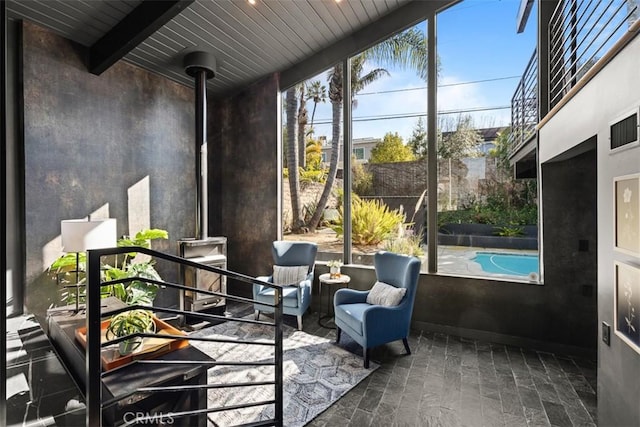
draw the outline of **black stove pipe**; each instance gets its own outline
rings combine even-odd
[[[216,61],[212,54],[205,52],[198,51],[187,54],[184,58],[185,72],[190,76],[195,78],[195,115],[196,157],[195,161],[196,183],[196,239],[203,240],[208,237],[208,175],[207,164],[208,160],[207,151],[207,102],[206,81],[215,76]]]

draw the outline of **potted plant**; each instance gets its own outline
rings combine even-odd
[[[102,265],[102,277],[104,281],[114,281],[134,277],[146,278],[160,281],[161,277],[155,269],[153,259],[139,259],[135,251],[116,258],[113,265]],[[77,280],[79,285],[83,285],[78,294],[65,292],[64,297],[67,304],[77,302],[84,303],[85,296],[84,285],[86,281],[84,270],[86,263],[86,252],[78,253],[78,261],[76,259],[76,253],[67,253],[56,260],[49,268],[50,272],[55,274],[58,284],[71,283],[70,274],[75,273],[77,261],[79,264],[82,275]],[[136,304],[151,305],[158,291],[158,286],[152,283],[137,280],[127,284],[118,283],[101,287],[101,293],[102,297],[114,296],[130,305]],[[160,239],[168,239],[168,231],[160,229],[147,229],[138,231],[134,237],[125,236],[116,241],[118,247],[138,246],[147,248],[151,247],[151,240]]]
[[[124,337],[138,333],[154,333],[156,329],[153,313],[147,310],[137,309],[130,310],[114,315],[111,319],[106,331],[106,340],[112,340],[116,338]],[[119,342],[119,352],[122,357],[141,349],[144,337],[137,336],[126,340]]]
[[[155,261],[147,256],[140,256],[137,252],[126,253],[119,265],[111,266],[105,266],[105,280],[116,280],[135,277],[152,279],[158,281],[162,279],[154,267]],[[151,283],[137,280],[125,285],[121,283],[113,285],[113,289],[110,289],[110,293],[130,305],[138,304],[151,306],[158,290],[158,285]],[[168,234],[166,230],[158,229],[146,229],[136,233],[134,237],[125,236],[118,240],[117,245],[119,247],[138,246],[146,248],[150,248],[150,241],[156,239],[168,239]]]
[[[342,264],[341,260],[331,260],[327,262],[327,266],[329,266],[330,270],[330,277],[331,279],[335,279],[339,278],[341,274],[340,269],[340,267],[344,264]]]

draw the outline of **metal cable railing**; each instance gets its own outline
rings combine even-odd
[[[535,133],[535,127],[538,122],[538,114],[539,110],[538,101],[538,67],[537,52],[535,49],[518,84],[511,101],[511,132],[509,138],[509,154],[512,155],[520,149]]]
[[[551,18],[549,26],[549,106],[552,109],[587,72],[625,33],[638,19],[640,15],[640,0],[561,0]]]
[[[262,401],[210,407],[208,403],[203,408],[201,403],[184,410],[171,412],[171,424],[186,417],[205,416],[210,413],[266,405],[274,405],[274,418],[250,422],[243,426],[283,426],[283,365],[282,296],[282,287],[274,284],[220,268],[191,261],[187,259],[140,247],[121,247],[108,249],[88,250],[87,255],[86,329],[86,391],[87,425],[99,426],[104,424],[104,412],[124,404],[148,397],[157,393],[183,395],[196,393],[206,401],[207,389],[270,386],[274,386],[274,398]],[[180,284],[139,277],[106,282],[101,279],[101,261],[103,257],[133,252],[140,253],[184,267],[200,269],[227,277],[249,285],[258,284],[274,288],[274,322],[264,322],[243,318],[229,317],[228,313],[220,315],[158,307],[134,305],[113,309],[101,310],[101,286],[136,281],[141,281],[183,292],[187,291],[219,296],[242,303],[253,304],[252,299],[186,286]],[[140,309],[180,316],[186,316],[207,322],[239,322],[263,325],[273,328],[274,340],[241,340],[174,334],[136,333],[104,342],[101,336],[101,323],[103,319],[126,311]],[[134,359],[128,364],[104,371],[101,359],[102,348],[134,337],[147,338],[160,338],[173,341],[198,341],[274,347],[274,358],[258,361],[204,360],[193,360],[181,358],[161,359]],[[110,377],[130,375],[132,364],[144,372],[145,367],[177,368],[209,369],[219,366],[244,366],[256,368],[263,366],[274,366],[273,380],[249,381],[226,383],[209,383],[209,374],[205,383],[165,384],[130,389],[109,398],[103,397],[104,384]],[[163,415],[133,410],[118,426],[141,425],[157,422]],[[185,378],[192,374],[186,373]]]

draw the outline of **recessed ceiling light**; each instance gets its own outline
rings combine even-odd
[[[256,4],[256,0],[248,0],[249,4],[254,5]]]

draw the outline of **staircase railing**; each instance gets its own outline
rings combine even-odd
[[[232,387],[248,387],[270,385],[274,385],[274,399],[258,402],[251,402],[237,405],[210,407],[171,413],[171,419],[189,417],[199,413],[207,414],[213,412],[263,405],[274,405],[274,418],[242,425],[249,426],[282,426],[283,420],[283,341],[282,318],[282,287],[245,275],[220,268],[191,261],[187,259],[140,247],[122,247],[116,248],[89,250],[87,256],[86,326],[87,332],[86,361],[86,401],[88,426],[99,426],[103,424],[102,411],[138,393],[146,394],[158,392],[205,392],[210,389]],[[176,335],[141,333],[131,336],[150,337],[160,337],[164,339],[219,342],[232,342],[239,344],[263,346],[268,345],[274,347],[274,356],[272,361],[243,362],[218,360],[204,361],[181,360],[176,364],[190,364],[207,367],[207,370],[219,366],[274,366],[274,379],[265,381],[250,381],[239,383],[211,383],[191,385],[179,385],[171,387],[147,387],[130,391],[107,400],[102,398],[102,380],[106,373],[102,370],[101,351],[104,346],[114,342],[104,343],[101,337],[101,320],[123,311],[140,308],[179,316],[189,316],[198,320],[214,322],[241,322],[265,325],[273,328],[275,339],[266,341],[245,341]],[[187,291],[222,297],[252,305],[252,299],[186,286],[182,284],[137,277],[114,281],[102,281],[101,276],[102,257],[137,252],[181,266],[200,269],[221,275],[250,286],[257,284],[273,288],[275,295],[273,307],[274,311],[274,323],[233,317],[227,313],[220,315],[158,307],[134,306],[103,312],[101,308],[101,286],[138,280],[183,292]],[[141,413],[124,421],[122,425],[145,424],[157,421],[157,415]],[[135,364],[172,363],[172,361],[134,360]]]

